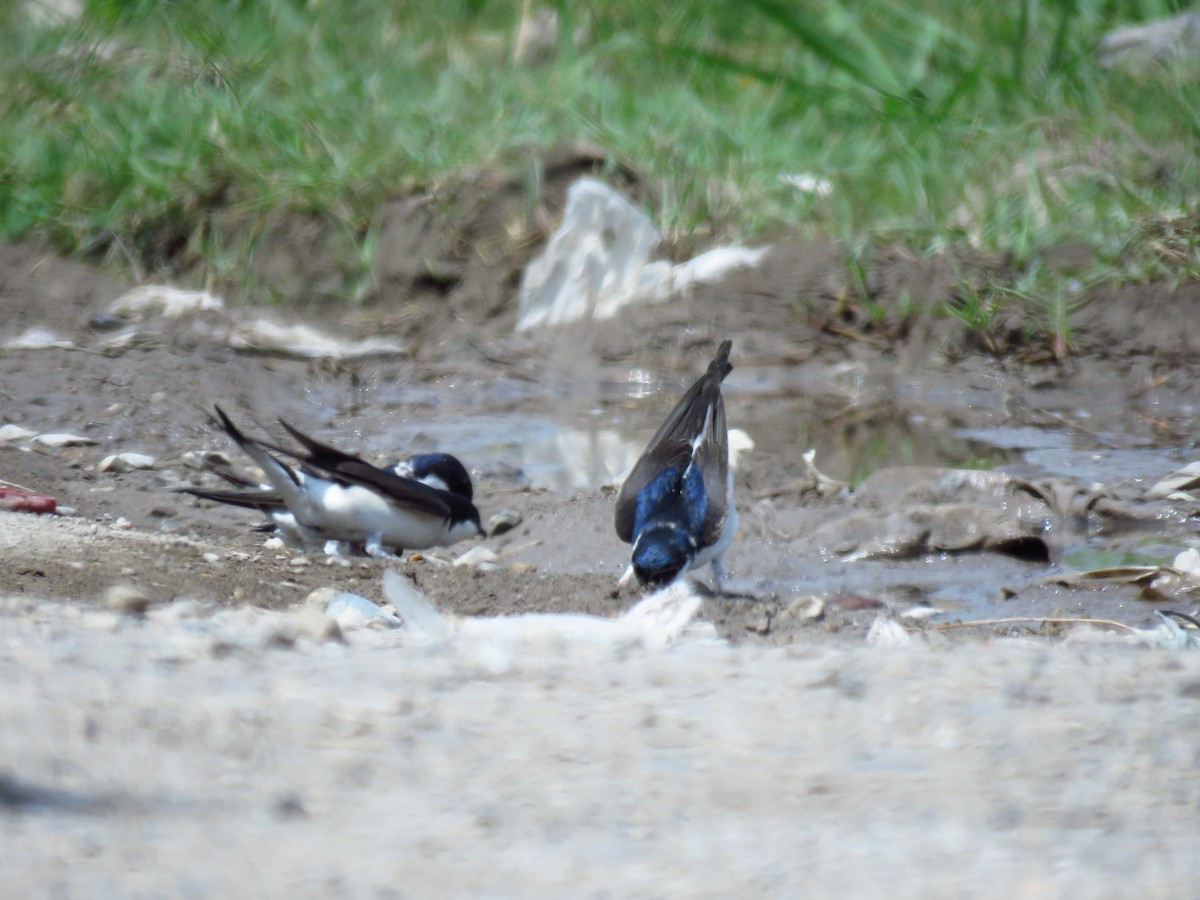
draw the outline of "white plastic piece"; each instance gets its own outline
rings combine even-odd
[[[649,259],[662,237],[646,215],[621,194],[596,179],[581,178],[570,187],[563,219],[542,254],[530,263],[523,274],[519,297],[518,331],[586,319],[609,319],[625,306],[635,302],[659,302],[684,291],[694,284],[716,281],[734,269],[756,265],[769,248],[717,248],[679,265]]]
[[[75,345],[69,340],[57,338],[53,333],[43,326],[34,326],[25,331],[21,335],[6,342],[3,347],[10,350],[61,349],[73,349]]]
[[[132,290],[113,302],[109,309],[110,313],[138,319],[157,314],[173,319],[186,315],[209,311],[220,311],[224,309],[223,300],[204,291],[186,291],[163,285],[145,285]]]
[[[228,339],[229,346],[237,350],[277,354],[310,359],[355,360],[376,357],[403,356],[408,350],[403,344],[383,338],[371,338],[354,341],[345,340],[323,333],[308,325],[300,324],[284,325],[265,319],[237,324]]]
[[[395,628],[401,626],[401,620],[396,616],[386,611],[368,599],[350,592],[344,592],[338,594],[330,600],[325,609],[325,616],[334,621],[344,631],[359,629],[366,627],[378,627]]]

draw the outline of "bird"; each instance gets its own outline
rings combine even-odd
[[[323,546],[334,554],[343,551],[345,542],[330,539],[319,529],[301,525],[287,506],[282,497],[269,483],[261,484],[213,465],[209,471],[235,486],[236,490],[219,490],[204,488],[183,488],[176,491],[212,501],[257,510],[267,516],[267,521],[252,528],[257,532],[274,532],[290,545],[303,549],[315,549]],[[473,498],[473,486],[468,472],[460,460],[451,454],[439,452],[416,454],[390,465],[382,467],[382,471],[416,480],[432,488],[457,494],[470,502]],[[301,469],[295,473],[302,484],[308,476]]]
[[[275,532],[289,545],[302,549],[314,549],[328,544],[328,540],[320,531],[299,524],[278,492],[274,491],[270,484],[260,484],[219,468],[211,467],[210,471],[232,484],[237,489],[179,488],[177,492],[216,502],[248,509],[257,509],[267,517],[267,522],[253,526],[253,530],[263,532]],[[302,480],[306,477],[303,472],[298,472],[296,476]]]
[[[673,582],[690,570],[711,563],[718,594],[723,591],[725,575],[721,559],[736,533],[738,518],[733,499],[732,474],[729,465],[728,429],[720,385],[733,368],[729,361],[732,341],[723,341],[705,372],[691,385],[661,425],[623,483],[616,501],[615,526],[619,539],[632,545],[632,565],[621,580],[622,586],[635,574],[641,586],[655,588]]]
[[[280,425],[302,446],[301,452],[245,436],[218,405],[216,415],[227,435],[262,469],[270,486],[260,494],[251,493],[238,504],[263,509],[285,533],[295,522],[293,535],[303,547],[324,541],[327,550],[340,549],[343,544],[361,545],[369,557],[395,558],[390,549],[419,549],[452,544],[471,536],[485,536],[479,513],[473,503],[469,476],[460,462],[448,454],[425,454],[385,469],[310,437],[280,418]],[[436,481],[434,486],[400,472],[405,471]],[[283,462],[275,454],[293,459],[294,465]],[[227,495],[219,502],[231,502]]]

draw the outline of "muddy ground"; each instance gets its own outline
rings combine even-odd
[[[442,258],[438,277],[396,263],[360,309],[314,300],[286,312],[230,302],[232,319],[270,315],[350,338],[391,336],[409,349],[400,357],[334,364],[237,351],[227,346],[228,315],[116,322],[101,316],[131,285],[33,245],[0,247],[0,344],[40,325],[72,348],[0,351],[0,423],[88,437],[92,445],[53,449],[20,439],[0,444],[0,478],[54,496],[69,516],[0,513],[0,586],[6,691],[0,781],[5,873],[33,892],[110,896],[539,894],[715,896],[731,892],[930,896],[1179,895],[1195,883],[1197,661],[1118,642],[1062,646],[1061,630],[1033,623],[924,631],[959,620],[1075,615],[1153,627],[1156,607],[1194,608],[1190,595],[1109,583],[1064,587],[1055,576],[1112,562],[1165,562],[1197,543],[1190,501],[1143,502],[1144,488],[1190,461],[1200,419],[1196,398],[1197,286],[1138,285],[1098,291],[1074,313],[1067,356],[1023,322],[1000,320],[984,338],[942,310],[964,278],[989,278],[997,263],[878,253],[866,277],[870,308],[850,284],[840,247],[783,241],[760,270],[609,322],[514,334],[517,255]],[[187,603],[288,611],[321,586],[380,598],[381,561],[342,561],[265,546],[252,515],[173,493],[181,486],[218,483],[186,454],[218,451],[244,466],[208,416],[215,401],[252,429],[278,434],[275,417],[382,461],[437,446],[459,454],[472,470],[484,519],[507,510],[522,524],[484,543],[500,555],[495,572],[447,565],[466,545],[407,558],[400,566],[441,610],[470,616],[562,610],[614,616],[637,599],[615,589],[629,553],[612,532],[613,481],[723,337],[733,338],[735,370],[725,386],[730,425],[754,439],[736,474],[742,530],[726,558],[733,597],[707,597],[701,613],[733,647],[575,661],[569,652],[520,663],[500,678],[445,654],[357,642],[178,653],[159,644],[153,630],[99,611],[111,585],[135,585],[159,612]],[[967,496],[968,530],[991,521],[978,541],[911,524],[951,504],[933,474],[899,466],[986,467],[1057,491],[1043,510],[1009,487]],[[917,641],[909,650],[865,649],[866,628],[879,616],[901,620]],[[391,243],[411,253],[439,237],[401,205]],[[800,455],[813,447],[821,471],[864,490],[816,493]],[[101,459],[127,450],[155,457],[146,471],[99,472]],[[140,337],[119,349],[105,342],[134,330]]]

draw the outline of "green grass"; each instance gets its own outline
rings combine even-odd
[[[1200,83],[1163,69],[1132,75],[1097,68],[1092,47],[1107,28],[1172,13],[1176,4],[1156,0],[1085,3],[1069,0],[966,5],[949,0],[848,2],[559,3],[584,38],[576,44],[561,40],[555,60],[521,67],[510,62],[520,3],[260,0],[256,2],[92,2],[80,21],[34,25],[12,4],[0,16],[0,238],[38,237],[142,270],[167,267],[183,256],[232,274],[273,216],[306,211],[326,217],[347,235],[348,254],[366,257],[380,200],[420,187],[470,179],[482,170],[516,166],[543,148],[589,140],[641,173],[661,199],[651,215],[670,236],[753,239],[789,228],[843,239],[851,249],[896,239],[923,253],[963,243],[1005,255],[1024,279],[1019,301],[1040,304],[1048,329],[1060,327],[1067,298],[1059,281],[1038,277],[1043,253],[1069,238],[1085,241],[1096,257],[1084,280],[1200,278],[1196,145],[1200,135]],[[800,192],[779,177],[797,172],[826,179],[834,189],[825,197]]]

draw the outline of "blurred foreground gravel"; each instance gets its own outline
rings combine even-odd
[[[359,631],[328,641],[305,615],[176,604],[137,620],[105,609],[10,598],[0,602],[0,879],[8,896],[179,897],[624,896],[1084,897],[1192,895],[1200,872],[1196,825],[1200,818],[1200,654],[1133,646],[1110,639],[1048,644],[1013,639],[966,644],[937,641],[900,649],[726,646],[700,641],[658,652],[570,647],[552,642],[501,658],[461,647],[405,647],[398,632]]]

